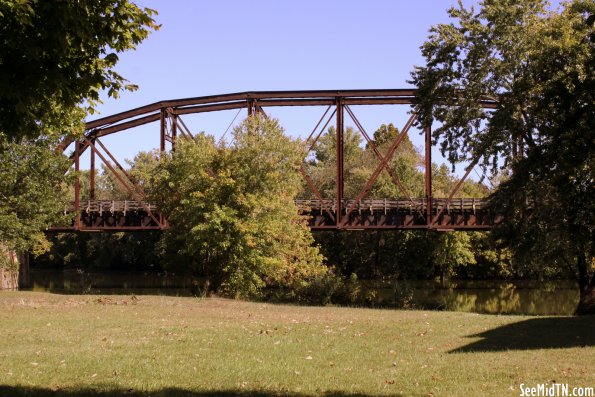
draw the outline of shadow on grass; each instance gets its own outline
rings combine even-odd
[[[0,385],[0,396],[22,397],[20,396],[35,397],[49,396],[60,397],[135,397],[206,397],[210,396],[215,397],[230,397],[234,396],[243,397],[269,397],[278,396],[301,397],[313,396],[338,397],[365,397],[369,396],[368,394],[348,393],[336,391],[324,392],[313,394],[306,394],[286,392],[281,391],[277,392],[257,391],[228,390],[214,391],[193,391],[177,388],[169,388],[153,391],[140,391],[132,389],[118,389],[98,390],[87,388],[60,389],[56,390],[48,388],[21,386],[8,386]]]
[[[450,351],[450,353],[471,352],[482,352],[516,350],[547,349],[582,347],[590,347],[595,346],[595,316],[585,316],[581,317],[554,317],[534,318],[506,325],[468,336],[470,338],[483,338],[480,340]]]

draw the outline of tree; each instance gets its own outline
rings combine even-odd
[[[0,133],[14,139],[22,137],[36,138],[50,133],[64,135],[81,133],[86,112],[81,107],[84,103],[91,112],[99,99],[100,90],[105,90],[109,96],[116,97],[122,89],[136,89],[114,70],[119,53],[136,47],[153,30],[158,28],[151,16],[156,12],[146,8],[142,9],[128,0],[61,1],[57,2],[0,0],[0,106]]]
[[[270,289],[289,295],[306,290],[311,282],[329,276],[330,272],[322,263],[322,258],[314,244],[304,217],[299,215],[294,200],[301,187],[301,178],[297,170],[304,156],[302,144],[285,136],[277,121],[256,115],[247,119],[234,130],[234,140],[231,146],[217,145],[213,137],[199,133],[192,142],[180,142],[166,160],[157,168],[152,197],[168,216],[169,228],[163,235],[164,256],[170,257],[170,264],[181,264],[196,276],[204,279],[206,288],[234,297],[261,297]]]
[[[580,301],[576,313],[595,313],[595,221],[595,176],[595,82],[595,35],[593,25],[595,18],[595,3],[591,0],[568,1],[558,12],[548,12],[545,0],[485,0],[477,11],[460,6],[449,10],[449,15],[457,22],[433,27],[429,39],[421,48],[428,65],[414,68],[411,82],[418,87],[416,108],[420,116],[420,125],[427,126],[433,118],[442,124],[432,132],[434,141],[440,142],[442,150],[453,163],[479,154],[483,156],[481,166],[495,174],[501,167],[510,170],[510,177],[501,183],[491,199],[492,210],[503,215],[505,221],[495,234],[512,248],[518,261],[530,259],[534,266],[561,266],[575,276],[580,290]],[[481,101],[493,101],[495,109],[483,109]]]
[[[25,144],[17,144],[9,142],[0,135],[0,247],[3,251],[0,255],[0,268],[16,267],[18,263],[8,263],[10,257],[16,257],[13,251],[40,253],[48,249],[48,243],[43,232],[49,225],[60,223],[65,204],[62,199],[65,194],[67,177],[63,174],[67,166],[67,160],[64,156],[49,149],[44,142],[29,142]]]
[[[472,251],[471,238],[469,234],[464,232],[446,232],[436,234],[433,255],[433,261],[438,270],[441,284],[446,276],[450,276],[454,267],[461,266],[466,266],[472,264],[476,264],[476,259]]]
[[[2,250],[0,261],[6,262],[8,257],[14,257],[13,250],[47,249],[49,244],[42,232],[56,220],[53,214],[60,214],[64,208],[62,186],[67,180],[64,175],[69,166],[63,156],[52,151],[60,137],[78,137],[84,131],[84,118],[97,104],[101,90],[107,91],[108,96],[117,97],[120,90],[136,89],[114,70],[120,52],[133,48],[158,27],[152,18],[153,10],[140,8],[128,0],[66,1],[55,2],[24,0],[18,1],[0,0],[0,180],[0,243]]]
[[[315,186],[319,190],[323,197],[330,198],[336,196],[336,129],[332,125],[320,138],[313,147],[314,154],[314,158],[308,165],[308,169]],[[362,140],[359,132],[351,127],[346,127],[344,133],[344,184],[345,196],[348,197],[355,194],[355,192],[363,182],[360,170],[361,157],[364,150],[360,147]]]

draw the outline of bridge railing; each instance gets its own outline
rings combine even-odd
[[[157,205],[149,203],[141,203],[140,201],[130,200],[87,200],[80,202],[80,210],[84,212],[90,213],[92,212],[101,214],[104,212],[109,212],[113,213],[120,212],[124,213],[138,211],[146,211],[147,208],[152,211],[157,210]],[[71,202],[69,207],[64,211],[67,212],[74,211],[75,206],[74,202]]]
[[[387,212],[396,210],[401,211],[407,211],[411,212],[424,210],[427,206],[427,200],[424,198],[417,198],[413,199],[364,199],[357,202],[351,199],[347,199],[343,200],[343,208],[345,209],[353,207],[355,211],[380,212]],[[146,211],[147,208],[154,212],[158,209],[157,205],[133,200],[88,200],[80,202],[80,210],[89,213],[117,212],[122,213],[138,211]],[[432,198],[432,209],[438,209],[444,207],[447,212],[451,211],[472,212],[485,208],[486,203],[486,199],[480,198],[454,198],[450,202],[445,198]],[[320,212],[327,211],[336,212],[336,200],[332,199],[296,199],[296,205],[301,212],[319,211]],[[74,211],[74,203],[71,203],[69,208],[65,209],[66,212]]]
[[[424,197],[414,199],[366,199],[358,201],[347,199],[343,200],[343,208],[345,209],[353,207],[355,211],[383,212],[387,212],[396,210],[401,211],[411,211],[409,212],[424,210],[427,206],[427,201]],[[458,211],[469,211],[473,212],[485,208],[486,200],[482,198],[460,198],[452,199],[449,203],[447,198],[432,198],[432,208],[437,209],[446,206],[445,210],[449,211],[453,210]],[[322,200],[314,199],[299,199],[295,201],[300,211],[336,211],[336,200],[332,199],[326,199]]]

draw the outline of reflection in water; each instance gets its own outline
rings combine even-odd
[[[441,285],[433,281],[363,281],[358,301],[367,305],[390,307],[458,311],[498,314],[561,315],[572,315],[577,305],[579,296],[578,290],[572,281],[550,281],[546,282],[528,281],[508,282],[499,280],[451,281]],[[193,283],[189,277],[162,273],[89,273],[82,271],[37,271],[32,272],[32,289],[38,291],[79,294],[83,293],[102,294],[144,294],[188,296],[193,295]]]
[[[52,270],[35,270],[31,272],[31,290],[36,291],[71,294],[131,294],[183,296],[191,296],[193,287],[191,278],[173,274],[145,272],[146,273],[90,272],[77,269],[62,271]]]
[[[412,307],[432,308],[444,310],[499,314],[559,315],[572,315],[577,305],[579,297],[578,289],[569,281],[554,281],[545,283],[529,282],[478,281],[466,282],[461,280],[446,286],[435,285],[431,283],[409,283],[413,289]]]

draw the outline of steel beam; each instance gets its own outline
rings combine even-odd
[[[93,137],[95,136],[100,137],[112,134],[113,133],[136,127],[142,125],[150,123],[155,121],[160,120],[160,113],[157,113],[135,119],[130,121],[114,125],[112,125],[95,129],[92,133],[88,134],[89,137]]]
[[[162,156],[165,154],[166,148],[166,111],[167,110],[163,109],[160,112],[160,152]]]
[[[378,160],[383,161],[383,157],[373,140],[369,136],[349,106],[345,106],[345,108],[358,128],[360,132],[365,139],[367,143],[371,148]],[[413,204],[415,204],[407,190],[395,174],[391,168],[387,166],[384,168],[387,172],[391,178],[393,182],[405,197]]]
[[[75,201],[75,212],[74,225],[75,229],[80,227],[80,174],[79,176],[80,168],[80,158],[79,154],[80,150],[80,146],[81,144],[79,140],[75,140],[75,170],[76,176],[74,189]]]
[[[356,203],[363,199],[372,187],[376,181],[382,170],[386,167],[388,163],[392,158],[394,154],[416,119],[416,115],[412,114],[399,135],[395,140],[389,149],[381,162],[377,167],[362,190],[360,192],[354,202],[347,210],[347,216],[354,210]]]
[[[137,126],[149,123],[160,119],[162,111],[167,108],[172,108],[175,114],[199,113],[204,112],[247,107],[249,101],[257,101],[260,107],[279,106],[312,106],[333,105],[337,98],[341,98],[344,105],[413,104],[417,91],[413,89],[366,89],[360,90],[277,91],[246,92],[161,101],[106,117],[86,122],[86,131],[96,130],[97,136],[103,136]],[[493,108],[497,107],[497,101],[492,98],[485,98],[479,102],[485,108]],[[70,138],[65,138],[58,146],[58,150],[64,150],[74,141]],[[88,133],[89,138],[93,133]]]
[[[447,207],[451,202],[453,197],[459,190],[469,175],[474,166],[476,165],[479,160],[481,156],[479,154],[469,165],[466,169],[466,171],[463,177],[459,179],[459,180],[449,195],[447,199],[445,204],[440,208],[431,224],[432,227],[438,222],[439,218]]]
[[[344,124],[343,126],[344,118],[344,111],[341,97],[336,98],[336,226],[341,227],[342,225],[343,209],[344,181]]]
[[[108,156],[111,161],[113,161],[116,166],[126,177],[130,183],[143,198],[146,198],[146,194],[140,185],[133,183],[132,179],[128,173],[113,155],[102,142],[98,139],[91,143],[97,143],[105,152]],[[95,151],[92,150],[91,153],[95,154]]]
[[[127,191],[134,197],[138,200],[143,207],[147,213],[157,224],[161,224],[159,220],[153,215],[150,209],[144,202],[145,197],[141,195],[139,198],[139,193],[135,191],[135,189],[130,187],[125,181],[118,173],[113,167],[110,163],[96,147],[87,139],[87,143],[90,147],[99,157],[112,173],[120,182]]]
[[[95,179],[96,170],[95,165],[95,152],[91,150],[90,155],[90,167],[89,188],[89,199],[91,200],[95,200],[95,184],[96,186]]]

